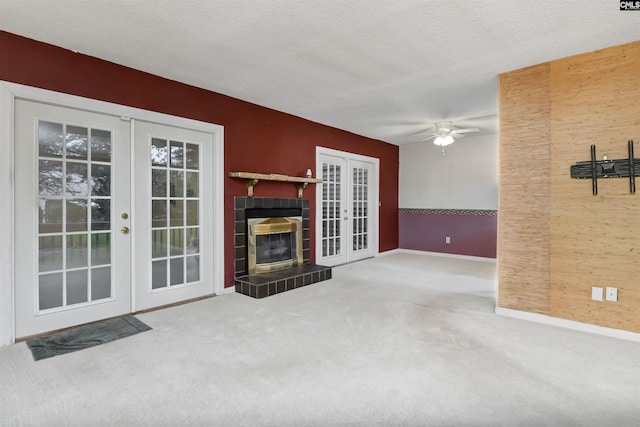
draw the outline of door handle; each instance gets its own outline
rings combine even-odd
[[[125,226],[123,227],[122,227],[120,231],[121,231],[122,234],[128,234],[129,232],[129,228]]]

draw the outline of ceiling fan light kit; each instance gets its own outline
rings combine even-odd
[[[442,146],[446,146],[454,142],[454,140],[453,136],[449,135],[444,135],[446,136],[437,136],[433,141],[435,145]]]
[[[437,146],[442,147],[444,156],[444,147],[454,142],[456,138],[464,137],[464,133],[477,132],[481,129],[477,128],[453,129],[453,121],[440,121],[435,123],[435,131],[430,133],[430,136],[425,140],[433,139],[433,143]],[[425,132],[417,134],[415,135],[420,135],[429,134]]]

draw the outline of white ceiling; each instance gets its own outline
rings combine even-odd
[[[619,11],[619,1],[611,0],[269,0],[0,0],[0,29],[231,96],[345,130],[395,144],[415,142],[414,134],[431,127],[436,120],[454,120],[454,127],[480,127],[483,133],[497,132],[497,74],[519,68],[640,39],[640,12]]]

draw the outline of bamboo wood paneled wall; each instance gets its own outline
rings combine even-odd
[[[549,127],[550,117],[550,90],[549,63],[501,75],[499,83],[500,121],[499,146],[499,168],[498,251],[498,306],[548,315],[549,295],[550,171]]]
[[[636,142],[636,157],[640,157],[640,41],[551,62],[500,76],[500,197],[498,254],[499,306],[635,332],[640,332],[640,252],[638,234],[640,230],[640,193],[630,194],[628,178],[599,179],[597,196],[592,195],[590,181],[570,178],[569,167],[576,162],[590,159],[590,144],[596,144],[598,159],[605,155],[610,159],[627,158],[627,140],[632,139]],[[526,206],[516,207],[519,192],[533,190],[524,183],[532,178],[541,192],[531,216],[526,214]],[[591,301],[592,286],[618,288],[618,302]],[[531,166],[535,157],[540,161],[534,173],[522,171]],[[528,160],[517,163],[513,153],[518,151]],[[521,204],[531,203],[531,198],[523,194]],[[547,97],[539,96],[542,87],[548,87]],[[526,237],[537,233],[539,238],[526,241]],[[547,157],[541,157],[542,146],[546,146]],[[546,181],[541,177],[533,177],[537,173],[547,174]],[[514,115],[520,112],[520,124]]]

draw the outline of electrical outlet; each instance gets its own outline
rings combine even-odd
[[[451,243],[451,239],[448,235],[446,238],[445,236],[445,242],[446,244],[450,244]]]
[[[592,300],[599,301],[603,301],[603,288],[601,287],[592,287]]]
[[[606,300],[609,301],[617,302],[618,298],[618,292],[617,288],[611,287],[607,287],[606,290]]]

